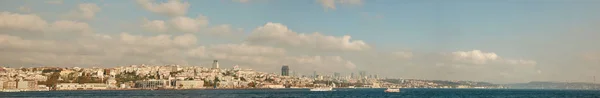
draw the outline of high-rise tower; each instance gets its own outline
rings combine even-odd
[[[281,75],[284,76],[289,76],[289,66],[285,65],[283,65],[281,69]]]
[[[363,79],[367,77],[367,75],[366,71],[360,71],[359,73],[360,79]]]
[[[218,60],[214,60],[213,63],[212,68],[217,69],[219,68]]]

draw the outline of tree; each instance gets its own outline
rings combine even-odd
[[[118,74],[114,77],[116,77],[116,81],[119,83],[123,83],[127,82],[132,81],[142,80],[143,78],[137,75],[135,71],[133,72],[126,72]]]
[[[218,77],[215,77],[214,81],[212,82],[214,82],[213,86],[218,86],[220,84],[217,82],[221,82],[220,81]]]
[[[245,81],[247,81],[244,77],[240,77],[240,80]]]
[[[52,89],[54,89],[56,85],[58,82],[59,76],[60,78],[60,74],[59,72],[55,72],[49,76],[45,82],[45,85],[51,88]]]
[[[248,83],[249,88],[250,87],[254,87],[252,88],[256,87],[256,83],[255,82],[252,82]]]
[[[209,87],[213,86],[211,82],[207,80],[204,81],[204,85],[205,87]]]
[[[80,84],[87,83],[91,83],[92,81],[91,77],[90,77],[86,75],[82,75],[84,76],[80,76],[77,78],[77,82]]]

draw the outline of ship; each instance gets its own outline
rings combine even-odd
[[[347,88],[356,89],[355,86],[350,86]]]
[[[333,91],[333,88],[336,87],[335,83],[332,83],[332,86],[328,87],[319,87],[310,89],[310,91]]]
[[[0,90],[2,92],[20,92],[21,90],[10,89],[6,89],[4,90]]]
[[[331,87],[316,87],[318,88],[313,88],[309,90],[311,91],[333,91],[333,88]]]
[[[400,92],[400,89],[398,88],[389,88],[384,91],[385,92]]]

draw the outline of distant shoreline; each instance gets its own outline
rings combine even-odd
[[[127,91],[146,90],[151,91],[156,90],[156,91],[175,90],[173,91],[180,90],[294,90],[294,89],[298,90],[307,89],[311,89],[309,88],[197,88],[195,89],[88,89],[68,90],[48,90],[51,91]],[[468,90],[466,89],[475,90],[600,90],[600,89],[537,89],[533,88],[529,89],[521,88],[399,88],[402,89],[446,89],[450,90],[457,89],[463,89]],[[384,88],[333,88],[336,89],[386,89]],[[45,91],[38,91],[32,90],[34,91],[19,91],[22,92],[47,92]]]

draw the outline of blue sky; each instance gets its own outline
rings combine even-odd
[[[499,55],[503,60],[516,59],[530,60],[538,63],[533,70],[548,72],[541,75],[524,76],[524,78],[539,77],[531,80],[562,80],[589,81],[584,77],[568,78],[582,74],[589,76],[597,73],[589,68],[600,68],[600,66],[582,60],[582,55],[596,53],[600,48],[596,43],[600,37],[597,27],[600,26],[600,1],[596,0],[449,0],[357,0],[359,4],[344,3],[340,0],[334,0],[335,9],[326,8],[319,0],[250,0],[246,2],[238,2],[234,0],[180,0],[190,5],[183,17],[195,18],[199,15],[208,16],[209,27],[227,23],[232,28],[243,28],[242,33],[233,33],[232,38],[225,38],[193,33],[197,40],[198,45],[210,47],[212,45],[245,43],[246,39],[252,38],[257,28],[271,22],[283,24],[290,30],[298,34],[318,32],[325,36],[340,37],[346,35],[351,36],[354,41],[358,40],[363,41],[371,47],[369,51],[385,54],[401,51],[407,51],[412,53],[413,60],[421,54],[444,53],[478,50]],[[105,0],[66,0],[59,4],[53,4],[45,3],[52,1],[21,1],[3,1],[0,10],[20,14],[30,14],[38,16],[49,22],[63,20],[72,20],[89,24],[93,29],[94,33],[111,35],[116,37],[123,32],[144,36],[155,36],[166,33],[151,33],[140,28],[144,18],[151,20],[161,20],[167,22],[174,17],[158,14],[142,7],[137,1]],[[286,49],[289,55],[297,56],[306,52],[310,56],[335,56],[340,55],[356,64],[356,68],[349,71],[366,70],[377,72],[382,70],[376,68],[370,69],[369,60],[353,59],[349,56],[361,55],[365,53],[346,52],[340,53],[310,53],[311,51],[296,51],[288,46],[274,45],[267,43],[248,42],[261,46],[267,46]],[[62,18],[63,14],[77,9],[77,4],[88,3],[96,4],[102,10],[95,13],[94,19],[80,20]],[[399,63],[392,60],[378,67],[418,64],[427,65],[432,64],[415,61],[403,61]],[[388,75],[405,77],[438,79],[439,75],[422,76],[414,75]],[[571,72],[559,79],[554,79],[550,77],[563,72]],[[187,34],[176,31],[168,31],[167,35],[177,36]],[[392,71],[383,70],[380,74],[396,74]],[[19,7],[28,7],[30,12],[22,12]],[[166,0],[150,1],[156,4],[165,3]],[[418,74],[406,72],[397,74]],[[520,79],[506,79],[514,82]],[[309,41],[306,45],[313,45]],[[273,69],[264,69],[269,72]],[[445,61],[431,61],[435,62],[447,62]],[[257,62],[241,64],[254,64]],[[559,71],[562,69],[571,71]],[[265,39],[267,37],[256,37]]]

